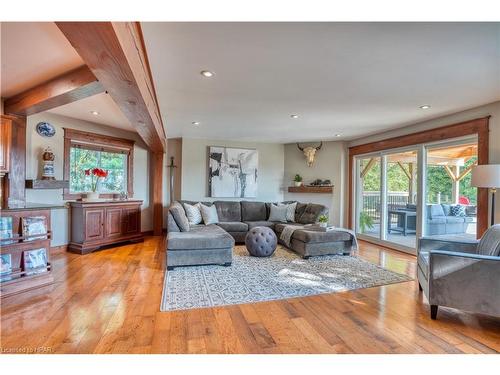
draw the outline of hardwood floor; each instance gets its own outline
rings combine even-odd
[[[159,237],[148,237],[144,243],[111,248],[83,256],[69,253],[57,254],[53,257],[55,285],[3,299],[1,309],[1,352],[86,353],[497,353],[500,349],[500,319],[441,308],[436,322],[430,319],[428,306],[415,281],[348,292],[252,304],[172,312],[159,312],[165,266],[164,240]],[[389,269],[415,277],[416,266],[414,257],[362,242],[359,256]]]

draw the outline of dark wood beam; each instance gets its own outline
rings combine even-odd
[[[164,152],[151,152],[151,162],[150,173],[152,186],[151,187],[151,197],[150,201],[153,209],[153,234],[158,236],[162,235],[163,229],[163,178],[159,178],[154,176],[163,176],[163,164]]]
[[[144,141],[153,152],[164,152],[166,138],[159,110],[139,23],[135,22],[56,22],[56,24],[79,54],[83,60],[98,79]]]
[[[87,66],[82,66],[36,86],[12,97],[6,99],[4,105],[4,112],[8,114],[13,114],[25,116],[34,114],[52,109],[105,91],[101,84]]]

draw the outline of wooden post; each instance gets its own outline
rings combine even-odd
[[[457,165],[453,167],[454,174],[456,177],[452,182],[452,202],[454,202],[454,204],[458,204],[459,198],[459,182],[458,177],[460,173],[460,167]]]
[[[162,235],[163,231],[163,175],[164,177],[163,169],[163,159],[164,155],[163,152],[151,152],[151,162],[150,173],[152,186],[151,189],[151,197],[150,201],[153,209],[153,233],[156,237]]]
[[[11,136],[10,153],[10,162],[9,173],[3,178],[5,179],[3,188],[4,190],[3,205],[12,207],[17,206],[23,206],[25,202],[25,186],[26,164],[26,116],[20,116],[8,114],[2,116],[11,120],[12,122]]]

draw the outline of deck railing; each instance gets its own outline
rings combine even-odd
[[[374,191],[363,191],[363,211],[371,217],[376,222],[380,221],[381,213],[381,196],[380,192]],[[389,209],[405,208],[409,201],[409,192],[389,192],[387,196],[387,204]]]

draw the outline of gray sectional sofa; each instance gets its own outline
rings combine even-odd
[[[202,203],[209,206],[215,205],[220,223],[208,225],[190,225],[189,230],[181,231],[182,223],[178,223],[174,217],[173,206],[179,211],[179,203],[194,204],[198,202],[187,201],[173,202],[168,212],[167,257],[167,268],[171,269],[178,266],[214,264],[230,265],[232,261],[232,249],[235,243],[243,243],[248,231],[257,226],[266,226],[274,230],[279,237],[286,223],[268,221],[271,203],[249,201],[219,201]],[[319,232],[312,229],[305,228],[294,232],[291,241],[290,248],[305,258],[318,255],[335,254],[349,254],[352,248],[353,240],[350,234],[342,232]],[[321,215],[328,215],[328,209],[322,205],[298,202],[295,213],[295,221],[287,224],[303,225],[316,223]]]

